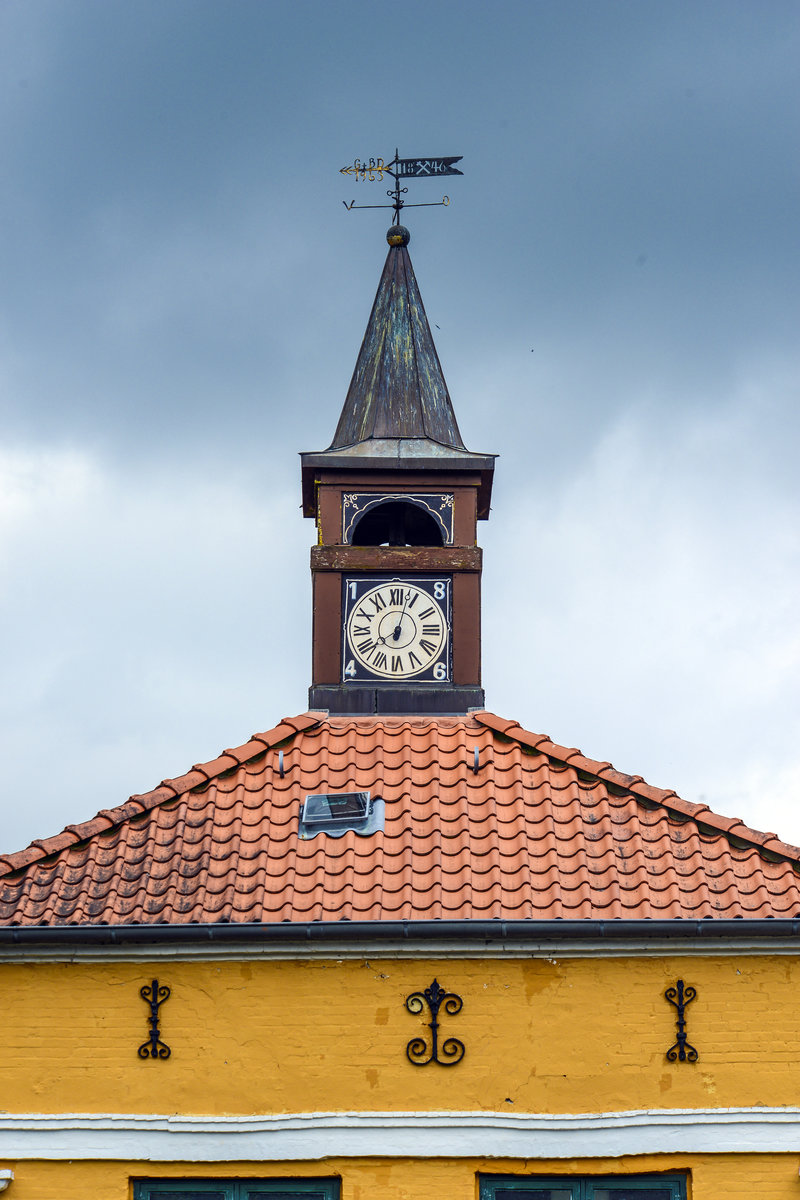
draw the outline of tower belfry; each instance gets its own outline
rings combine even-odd
[[[411,235],[396,223],[387,232],[389,250],[356,365],[332,443],[326,451],[301,454],[304,515],[316,517],[319,543],[310,551],[313,588],[313,663],[309,707],[339,713],[461,713],[484,706],[480,657],[480,585],[482,553],[477,544],[476,520],[488,518],[495,455],[471,453],[464,447],[407,248]]]

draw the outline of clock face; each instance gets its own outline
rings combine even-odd
[[[450,682],[450,598],[451,582],[448,577],[430,578],[380,578],[370,577],[344,578],[344,613],[343,682],[383,681]]]

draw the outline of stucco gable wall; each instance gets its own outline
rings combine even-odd
[[[800,1098],[800,960],[793,955],[722,955],[662,957],[264,961],[4,962],[0,974],[8,1020],[0,1069],[2,1108],[11,1113],[98,1113],[237,1114],[438,1111],[556,1114],[797,1105]],[[460,1014],[440,1013],[440,1037],[455,1036],[465,1045],[464,1060],[453,1066],[414,1066],[407,1059],[406,1046],[413,1037],[430,1038],[430,1012],[415,1016],[406,1011],[405,999],[434,980],[464,1000]],[[688,1040],[698,1051],[697,1063],[668,1063],[665,1054],[676,1038],[676,1012],[663,995],[679,978],[698,992],[685,1014]],[[149,1010],[139,990],[156,978],[172,990],[159,1012],[161,1036],[172,1052],[165,1061],[142,1060],[136,1050],[148,1037]]]

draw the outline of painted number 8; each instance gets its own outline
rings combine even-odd
[[[436,581],[434,584],[434,596],[437,600],[441,600],[445,598],[445,583],[442,581]]]

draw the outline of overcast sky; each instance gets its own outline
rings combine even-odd
[[[0,0],[0,706],[0,850],[10,851],[127,799],[306,708],[310,668],[310,522],[301,519],[298,451],[327,447],[337,422],[386,252],[387,212],[346,212],[342,202],[381,203],[386,189],[338,174],[354,157],[463,154],[464,177],[446,181],[451,205],[407,212],[412,257],[463,436],[470,450],[499,452],[492,517],[481,529],[484,552],[484,668],[487,708],[651,782],[800,844],[800,485],[798,481],[800,5],[794,0],[564,0],[513,2],[338,0]],[[444,181],[423,182],[409,199],[441,200]]]

